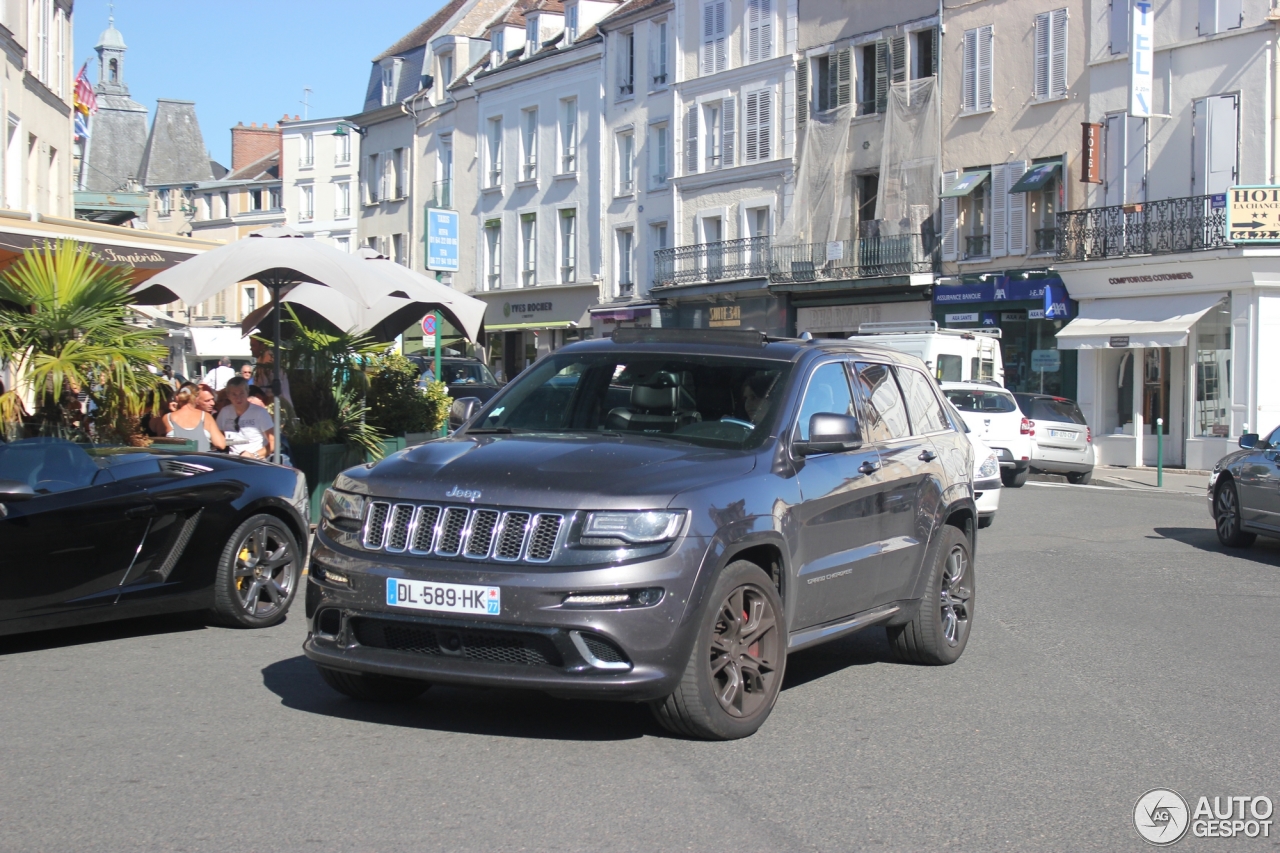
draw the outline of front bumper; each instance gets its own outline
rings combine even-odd
[[[975,503],[980,517],[984,518],[995,515],[998,509],[1001,490],[1003,484],[1001,478],[997,477],[990,480],[980,480],[974,482],[974,489]]]
[[[586,568],[498,564],[381,553],[354,553],[317,537],[307,591],[308,637],[303,646],[307,658],[325,667],[461,685],[537,689],[557,695],[628,700],[657,699],[671,694],[686,668],[698,622],[689,603],[706,543],[686,536],[661,557],[626,564]],[[502,612],[495,616],[414,610],[386,604],[387,577],[500,587]],[[665,595],[656,605],[618,608],[573,608],[563,606],[564,595],[661,586]],[[327,576],[328,570],[350,578],[350,585],[332,583]]]

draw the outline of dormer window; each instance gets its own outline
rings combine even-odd
[[[380,102],[382,106],[388,106],[395,103],[399,84],[399,74],[403,61],[400,57],[382,61],[381,70],[381,95]]]
[[[539,16],[532,15],[527,18],[526,25],[526,42],[528,46],[527,51],[530,55],[537,52],[541,45],[539,25]]]
[[[501,27],[494,30],[491,36],[491,52],[492,50],[491,65],[496,67],[502,63],[504,58],[504,31]]]
[[[565,18],[565,40],[566,46],[573,43],[576,39],[578,35],[578,3],[566,5],[564,10]]]

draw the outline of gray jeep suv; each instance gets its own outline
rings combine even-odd
[[[915,663],[951,664],[965,648],[973,618],[975,509],[970,444],[949,417],[936,385],[917,358],[860,342],[777,340],[749,331],[621,330],[611,338],[569,345],[537,361],[450,436],[342,473],[326,496],[310,564],[305,651],[331,687],[354,698],[385,701],[415,697],[432,683],[535,688],[551,694],[648,702],[662,726],[683,735],[717,740],[748,736],[763,724],[779,694],[788,653],[882,624],[898,657]]]

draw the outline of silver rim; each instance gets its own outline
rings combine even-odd
[[[283,608],[289,600],[294,584],[294,560],[293,547],[289,537],[270,525],[263,525],[249,532],[242,540],[236,551],[234,576],[236,591],[240,606],[250,616],[261,618],[273,615]]]
[[[944,566],[940,594],[943,635],[949,646],[955,647],[964,639],[969,628],[972,591],[967,585],[968,579],[968,561],[964,548],[957,544],[948,555]]]
[[[1216,526],[1219,537],[1224,540],[1232,538],[1235,534],[1238,527],[1238,511],[1235,492],[1231,485],[1225,485],[1219,490],[1217,498],[1217,513]]]

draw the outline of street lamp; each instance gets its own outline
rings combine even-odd
[[[351,130],[363,137],[367,133],[367,129],[350,122],[343,121],[338,123],[334,132],[332,135],[338,137],[344,137],[348,136]]]

